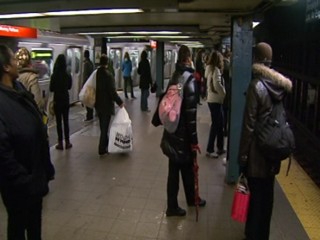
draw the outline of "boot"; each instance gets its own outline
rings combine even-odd
[[[54,147],[58,150],[63,150],[63,145],[62,141],[58,141],[58,144]]]
[[[65,145],[66,150],[67,149],[72,148],[72,145],[69,140],[64,141],[66,142]]]

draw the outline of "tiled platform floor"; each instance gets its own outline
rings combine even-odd
[[[43,215],[43,240],[156,240],[240,240],[244,237],[243,232],[244,225],[231,220],[230,212],[234,186],[227,185],[224,181],[225,173],[225,168],[222,164],[222,158],[216,159],[207,159],[204,154],[199,155],[200,175],[200,189],[201,197],[207,200],[207,207],[200,209],[199,223],[195,221],[195,209],[186,207],[182,184],[180,189],[179,202],[182,207],[187,209],[187,216],[167,218],[164,213],[166,209],[166,184],[168,161],[159,148],[162,129],[151,126],[150,121],[153,113],[141,113],[139,94],[137,100],[126,100],[126,107],[132,120],[134,135],[134,149],[132,153],[125,155],[116,155],[112,154],[102,157],[98,156],[98,142],[99,130],[97,121],[83,127],[80,131],[72,135],[73,148],[67,151],[58,151],[53,148],[51,150],[52,159],[56,167],[56,179],[50,184],[51,192],[45,197]],[[278,184],[276,188],[274,212],[271,229],[271,240],[302,240],[309,239]],[[207,104],[199,106],[198,117],[198,128],[200,143],[204,152],[207,139],[210,119]],[[0,239],[6,239],[6,212],[1,202],[0,205]],[[150,95],[149,104],[151,109],[155,108],[155,95]]]

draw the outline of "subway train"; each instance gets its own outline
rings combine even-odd
[[[63,35],[56,33],[38,30],[38,38],[34,39],[20,39],[17,43],[17,48],[25,47],[30,51],[31,55],[33,68],[37,69],[39,73],[39,83],[43,96],[47,102],[50,95],[49,90],[50,77],[52,73],[55,60],[59,54],[63,54],[66,56],[67,64],[67,69],[72,77],[72,88],[69,92],[70,96],[70,104],[79,101],[78,94],[82,86],[82,71],[83,53],[85,49],[90,49],[91,47],[90,41],[84,37],[76,35]]]
[[[144,49],[147,51],[151,69],[152,80],[155,81],[156,77],[156,50],[150,47],[150,42],[127,42],[125,43],[107,43],[107,54],[110,60],[112,60],[115,73],[115,81],[117,89],[123,89],[123,80],[121,68],[124,57],[125,52],[128,52],[133,65],[132,74],[133,86],[135,87],[139,85],[139,75],[137,71],[141,53]],[[170,78],[175,68],[175,64],[177,59],[177,53],[178,49],[176,45],[170,44],[165,44],[164,51],[164,79]],[[98,60],[96,57],[96,64]]]

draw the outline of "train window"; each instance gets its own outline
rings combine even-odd
[[[53,65],[53,50],[50,48],[32,48],[31,51],[31,55],[32,67],[38,71],[39,77],[39,82],[47,80],[50,76],[52,71]]]
[[[128,52],[131,60],[132,62],[132,67],[136,67],[136,68],[138,67],[139,59],[139,51],[137,50],[129,50]]]
[[[75,73],[78,74],[79,74],[80,70],[81,56],[80,50],[77,48],[74,49],[75,55]]]
[[[109,57],[113,63],[113,67],[116,69],[120,68],[121,62],[121,50],[119,49],[110,49],[109,52]]]
[[[72,57],[73,53],[72,49],[68,48],[70,49],[67,49],[66,56],[67,54],[66,59],[67,67],[67,71],[71,76],[72,62]]]

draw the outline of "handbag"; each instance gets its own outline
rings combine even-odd
[[[234,193],[234,196],[232,206],[231,216],[233,220],[244,223],[247,219],[248,209],[249,209],[250,197],[250,191],[248,185],[247,180],[243,174],[242,173],[239,177]]]

